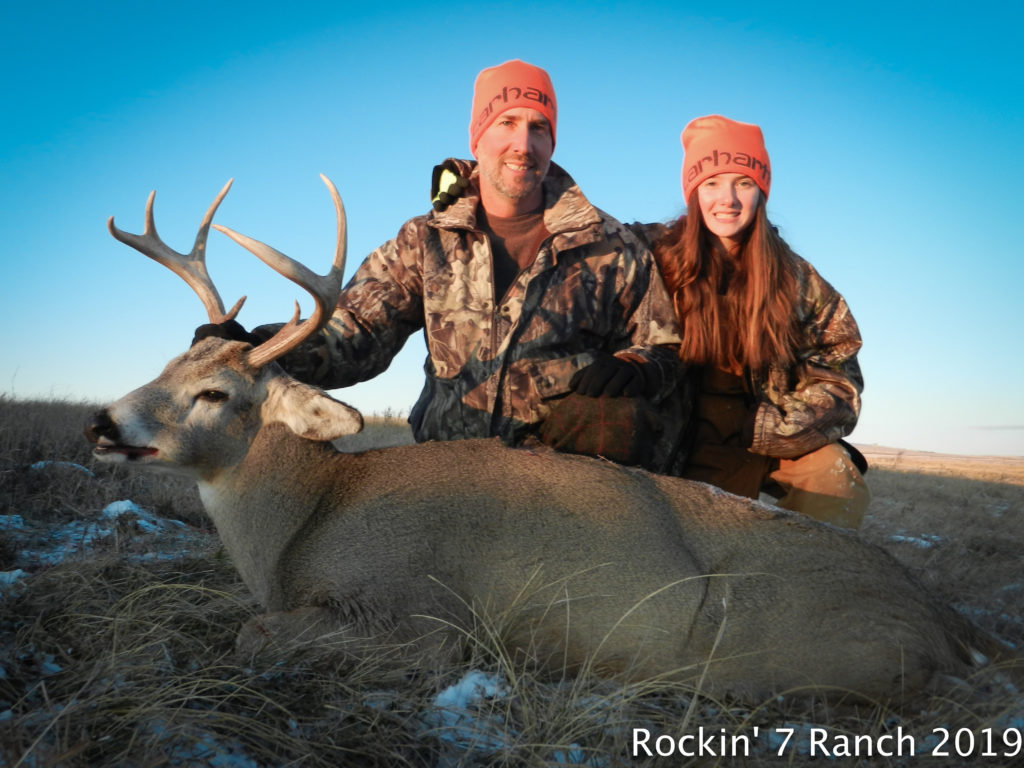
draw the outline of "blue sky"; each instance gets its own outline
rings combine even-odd
[[[0,311],[9,338],[0,365],[0,394],[105,402],[148,380],[186,346],[203,313],[197,299],[175,276],[108,236],[107,216],[129,231],[141,231],[145,198],[155,188],[157,227],[170,246],[188,251],[203,212],[228,178],[236,181],[216,220],[274,245],[323,273],[332,255],[333,209],[317,174],[324,172],[339,186],[349,214],[349,269],[396,232],[405,219],[426,211],[430,168],[446,156],[468,156],[467,128],[473,80],[479,69],[518,57],[549,70],[560,102],[556,161],[572,174],[593,203],[625,221],[667,220],[681,213],[679,131],[694,116],[717,113],[762,125],[774,169],[769,215],[792,245],[847,297],[864,335],[865,407],[853,441],[944,452],[1024,455],[1024,254],[1019,180],[1024,176],[1024,62],[1018,37],[1024,18],[1019,2],[986,3],[984,15],[965,12],[963,3],[756,3],[532,2],[499,3],[185,2],[166,4],[124,2],[4,4],[0,17],[6,40],[0,51],[0,225],[3,266]],[[217,232],[211,234],[207,263],[227,304],[248,293],[240,319],[248,326],[286,318],[298,291]],[[422,341],[413,338],[382,378],[334,394],[366,412],[409,408],[421,387]]]

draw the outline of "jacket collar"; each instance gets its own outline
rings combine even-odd
[[[582,230],[600,229],[602,218],[598,210],[588,201],[569,174],[555,163],[551,163],[547,174],[542,183],[544,194],[544,224],[552,235],[578,233],[584,238],[579,242],[589,242],[599,236],[599,231],[592,237],[585,237]],[[453,160],[461,175],[469,179],[469,186],[465,194],[443,212],[431,212],[428,219],[433,225],[443,229],[477,229],[477,208],[480,200],[478,167],[476,161]],[[581,243],[573,242],[568,247]]]

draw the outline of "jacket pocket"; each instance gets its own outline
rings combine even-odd
[[[490,436],[490,417],[487,413],[466,407],[463,401],[465,386],[461,376],[446,378],[436,376],[429,357],[424,365],[425,381],[420,396],[410,412],[409,421],[414,438],[418,443],[430,440],[453,440]]]

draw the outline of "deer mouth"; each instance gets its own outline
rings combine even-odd
[[[154,456],[158,453],[158,449],[149,447],[125,445],[105,442],[102,441],[93,448],[93,454],[99,458],[104,459],[112,459],[117,460],[123,457],[124,460],[132,461]]]

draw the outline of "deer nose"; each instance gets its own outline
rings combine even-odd
[[[102,409],[94,414],[90,422],[85,425],[84,430],[85,438],[92,443],[96,443],[102,437],[112,438],[116,436],[117,429],[115,424],[111,418],[107,409]]]

